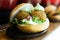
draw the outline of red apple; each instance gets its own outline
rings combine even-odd
[[[60,0],[51,0],[50,3],[57,6],[58,5],[59,5]]]
[[[47,6],[45,5],[50,5],[50,4],[58,6],[60,2],[60,0],[42,0],[42,5]]]
[[[17,4],[17,0],[0,0],[0,9],[3,10],[10,10],[14,8]]]

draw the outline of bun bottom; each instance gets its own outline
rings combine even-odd
[[[34,37],[34,38],[42,35],[46,33],[48,31],[46,30],[41,31],[43,32],[33,33],[25,33],[21,31],[14,25],[10,27],[6,30],[6,35],[10,38],[15,39],[26,38],[30,38]]]
[[[31,33],[35,33],[40,32],[48,28],[49,26],[49,22],[48,17],[45,22],[41,24],[37,24],[31,25],[33,24],[29,25],[18,25],[17,28],[23,32]]]

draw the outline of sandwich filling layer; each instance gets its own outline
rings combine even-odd
[[[40,5],[39,4],[38,2],[36,6],[31,8],[32,7],[26,6],[28,7],[25,7],[18,12],[14,20],[14,23],[22,25],[20,24],[41,24],[45,22],[47,18],[45,12],[44,13],[44,8]]]

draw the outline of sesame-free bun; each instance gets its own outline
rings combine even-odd
[[[22,25],[17,24],[17,28],[23,32],[31,33],[35,33],[40,32],[48,28],[49,26],[49,21],[47,17],[46,20],[46,21],[40,24],[20,24]],[[33,8],[33,5],[29,3],[24,3],[20,4],[13,9],[10,15],[10,22],[14,22],[13,21],[16,15],[19,11],[25,7],[29,7]]]
[[[14,19],[14,18],[18,12],[24,8],[25,7],[29,7],[33,8],[33,5],[29,3],[23,3],[18,5],[12,10],[12,12],[10,14],[10,21],[11,23]]]
[[[49,5],[45,7],[45,10],[48,14],[48,12],[52,12],[56,11],[57,7],[53,5]]]

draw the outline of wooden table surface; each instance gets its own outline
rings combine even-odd
[[[48,29],[47,33],[46,33],[43,35],[38,37],[25,39],[13,39],[9,38],[4,34],[7,34],[3,31],[0,31],[0,40],[41,40],[49,34],[58,27],[60,26],[60,22],[53,22],[55,23],[51,22],[50,21],[50,25]]]

